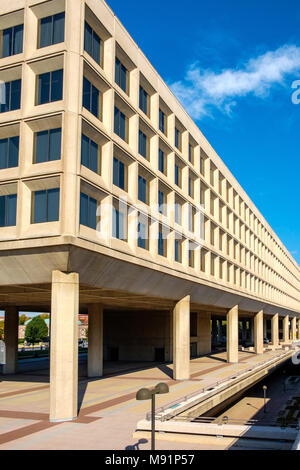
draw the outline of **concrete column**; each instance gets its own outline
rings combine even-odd
[[[207,314],[200,311],[197,315],[197,335],[198,339],[197,344],[197,356],[199,356],[211,353],[211,314]]]
[[[291,331],[291,340],[294,341],[297,339],[296,334],[297,325],[297,321],[296,317],[294,317],[292,318]]]
[[[4,333],[4,340],[6,348],[6,363],[3,367],[3,374],[14,374],[17,372],[18,352],[18,323],[19,315],[17,307],[7,307],[5,310]]]
[[[51,345],[50,368],[50,422],[74,420],[77,416],[78,410],[78,323],[79,301],[79,275],[75,273],[66,274],[59,271],[53,271],[52,276],[51,322]]]
[[[264,320],[263,311],[261,311],[255,315],[254,320],[254,349],[256,354],[262,354],[264,349],[263,336],[263,318]]]
[[[280,315],[276,314],[272,317],[271,323],[272,339],[271,337],[273,346],[278,346],[279,342],[279,316]]]
[[[283,341],[284,343],[288,343],[289,341],[289,316],[285,316],[283,319]]]
[[[238,337],[238,306],[234,306],[227,314],[227,362],[232,363],[238,363],[238,342],[239,344]]]
[[[187,296],[177,303],[173,311],[173,378],[176,380],[188,380],[190,377],[190,296]]]
[[[88,377],[103,377],[103,309],[101,305],[97,304],[92,304],[88,306]]]

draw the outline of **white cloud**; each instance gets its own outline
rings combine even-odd
[[[240,67],[233,69],[225,69],[218,73],[211,70],[202,69],[197,62],[190,66],[183,80],[174,83],[170,85],[171,89],[193,118],[198,119],[205,115],[210,115],[214,106],[228,115],[236,104],[237,99],[251,94],[261,98],[268,96],[272,88],[276,85],[284,85],[288,75],[300,70],[300,47],[292,45],[285,45],[274,51],[270,51],[255,58],[252,58]]]

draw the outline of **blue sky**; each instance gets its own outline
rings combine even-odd
[[[243,2],[236,0],[185,1],[173,0],[151,0],[145,9],[139,0],[108,0],[109,5],[156,69],[178,97],[204,134],[299,264],[300,258],[299,176],[300,172],[300,105],[292,104],[293,82],[300,79],[300,6],[297,0],[254,0]]]

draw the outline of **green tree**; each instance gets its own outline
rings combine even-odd
[[[44,313],[40,315],[41,318],[45,320],[50,318],[50,315],[48,313]]]
[[[25,333],[25,337],[26,341],[33,344],[41,341],[46,339],[48,336],[48,328],[44,320],[44,319],[39,316],[36,316],[30,321],[26,327]]]
[[[29,318],[24,314],[23,314],[19,316],[19,325],[24,325],[25,323]]]

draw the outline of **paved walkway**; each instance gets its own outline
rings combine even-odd
[[[150,367],[142,363],[118,363],[118,370],[124,371],[114,376],[116,364],[106,363],[105,374],[112,374],[97,380],[87,380],[84,376],[86,372],[86,364],[79,364],[79,395],[80,411],[77,421],[65,423],[49,423],[49,370],[29,371],[13,376],[0,376],[0,450],[7,449],[125,449],[137,445],[141,449],[150,449],[150,443],[146,440],[139,444],[132,436],[138,421],[144,417],[150,406],[150,402],[137,402],[135,398],[138,388],[151,387],[163,381],[169,384],[170,394],[157,396],[157,407],[197,391],[217,381],[275,356],[279,352],[269,351],[260,356],[247,352],[239,352],[239,364],[227,364],[225,352],[191,360],[191,380],[176,383],[172,378],[172,365],[155,365]],[[171,442],[159,440],[157,449],[189,449],[220,448],[225,445],[217,442],[204,444],[197,442]],[[128,368],[136,368],[129,372]]]

